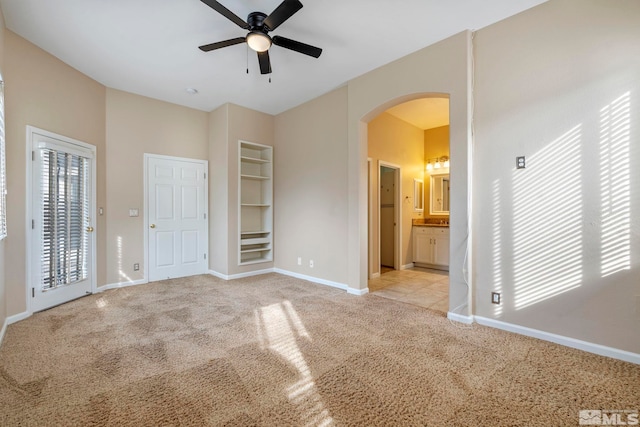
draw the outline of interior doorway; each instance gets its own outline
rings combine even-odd
[[[449,199],[444,194],[432,198],[431,177],[435,174],[441,175],[441,187],[448,183],[450,157],[449,98],[444,94],[431,94],[427,96],[391,105],[366,122],[368,158],[379,163],[375,166],[370,165],[369,200],[369,214],[380,227],[369,231],[369,257],[370,263],[368,287],[369,291],[380,296],[444,312],[449,308],[449,275],[447,271],[449,262]],[[401,168],[402,172],[394,188],[392,179],[394,171]],[[400,245],[394,237],[396,231],[399,235]],[[436,240],[431,235],[434,231],[440,237]],[[434,205],[434,200],[439,202],[438,209]],[[425,243],[422,234],[428,235]]]
[[[207,211],[208,203],[207,174],[208,162],[203,160],[188,159],[157,155],[145,154],[145,183],[146,201],[145,216],[148,260],[148,279],[152,281],[203,274],[208,270],[207,254],[208,250],[208,228]]]
[[[385,269],[390,269],[395,270],[400,269],[399,252],[400,245],[399,238],[399,233],[401,213],[400,188],[400,181],[401,171],[399,166],[381,161],[379,162],[378,187],[379,250],[378,251],[379,267],[381,272]]]

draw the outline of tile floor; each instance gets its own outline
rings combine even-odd
[[[448,271],[436,270],[416,267],[405,270],[394,270],[383,267],[381,276],[368,281],[369,292],[375,295],[447,313],[449,305],[448,293],[449,281]]]

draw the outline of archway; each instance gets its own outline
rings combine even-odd
[[[449,156],[449,95],[430,94],[430,96],[418,98],[408,102],[403,102],[383,111],[368,122],[368,157],[371,161],[369,177],[369,216],[370,222],[368,235],[369,258],[368,279],[379,277],[382,266],[398,270],[408,269],[413,265],[412,252],[412,220],[426,218],[448,220],[448,214],[430,214],[428,200],[426,204],[427,209],[415,209],[413,205],[415,180],[419,180],[423,185],[425,197],[429,195],[429,178],[432,171],[424,171],[428,158]],[[397,179],[397,188],[383,188],[385,183],[379,181],[379,171],[383,164],[389,164],[402,171],[402,176]],[[399,199],[388,198],[391,190]],[[394,243],[393,234],[399,234]],[[441,132],[433,132],[433,128],[438,128]],[[391,256],[396,251],[395,258]]]
[[[471,210],[472,142],[473,80],[471,31],[465,31],[348,82],[348,229],[347,253],[348,285],[350,293],[365,294],[367,290],[367,123],[380,112],[399,103],[427,96],[448,94],[450,101],[450,154],[455,160],[450,169],[451,186],[457,194],[450,200],[451,210],[450,221],[451,225],[450,302],[449,317],[460,321],[471,322],[471,303],[473,270],[472,236],[469,229]]]

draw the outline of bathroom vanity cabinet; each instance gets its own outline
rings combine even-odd
[[[440,226],[413,225],[413,259],[414,265],[444,270],[449,270],[449,228]]]

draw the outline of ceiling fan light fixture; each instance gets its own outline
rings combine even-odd
[[[247,35],[246,40],[247,43],[251,49],[257,52],[262,52],[266,51],[271,47],[272,41],[270,37],[266,34],[259,31],[252,31]]]

